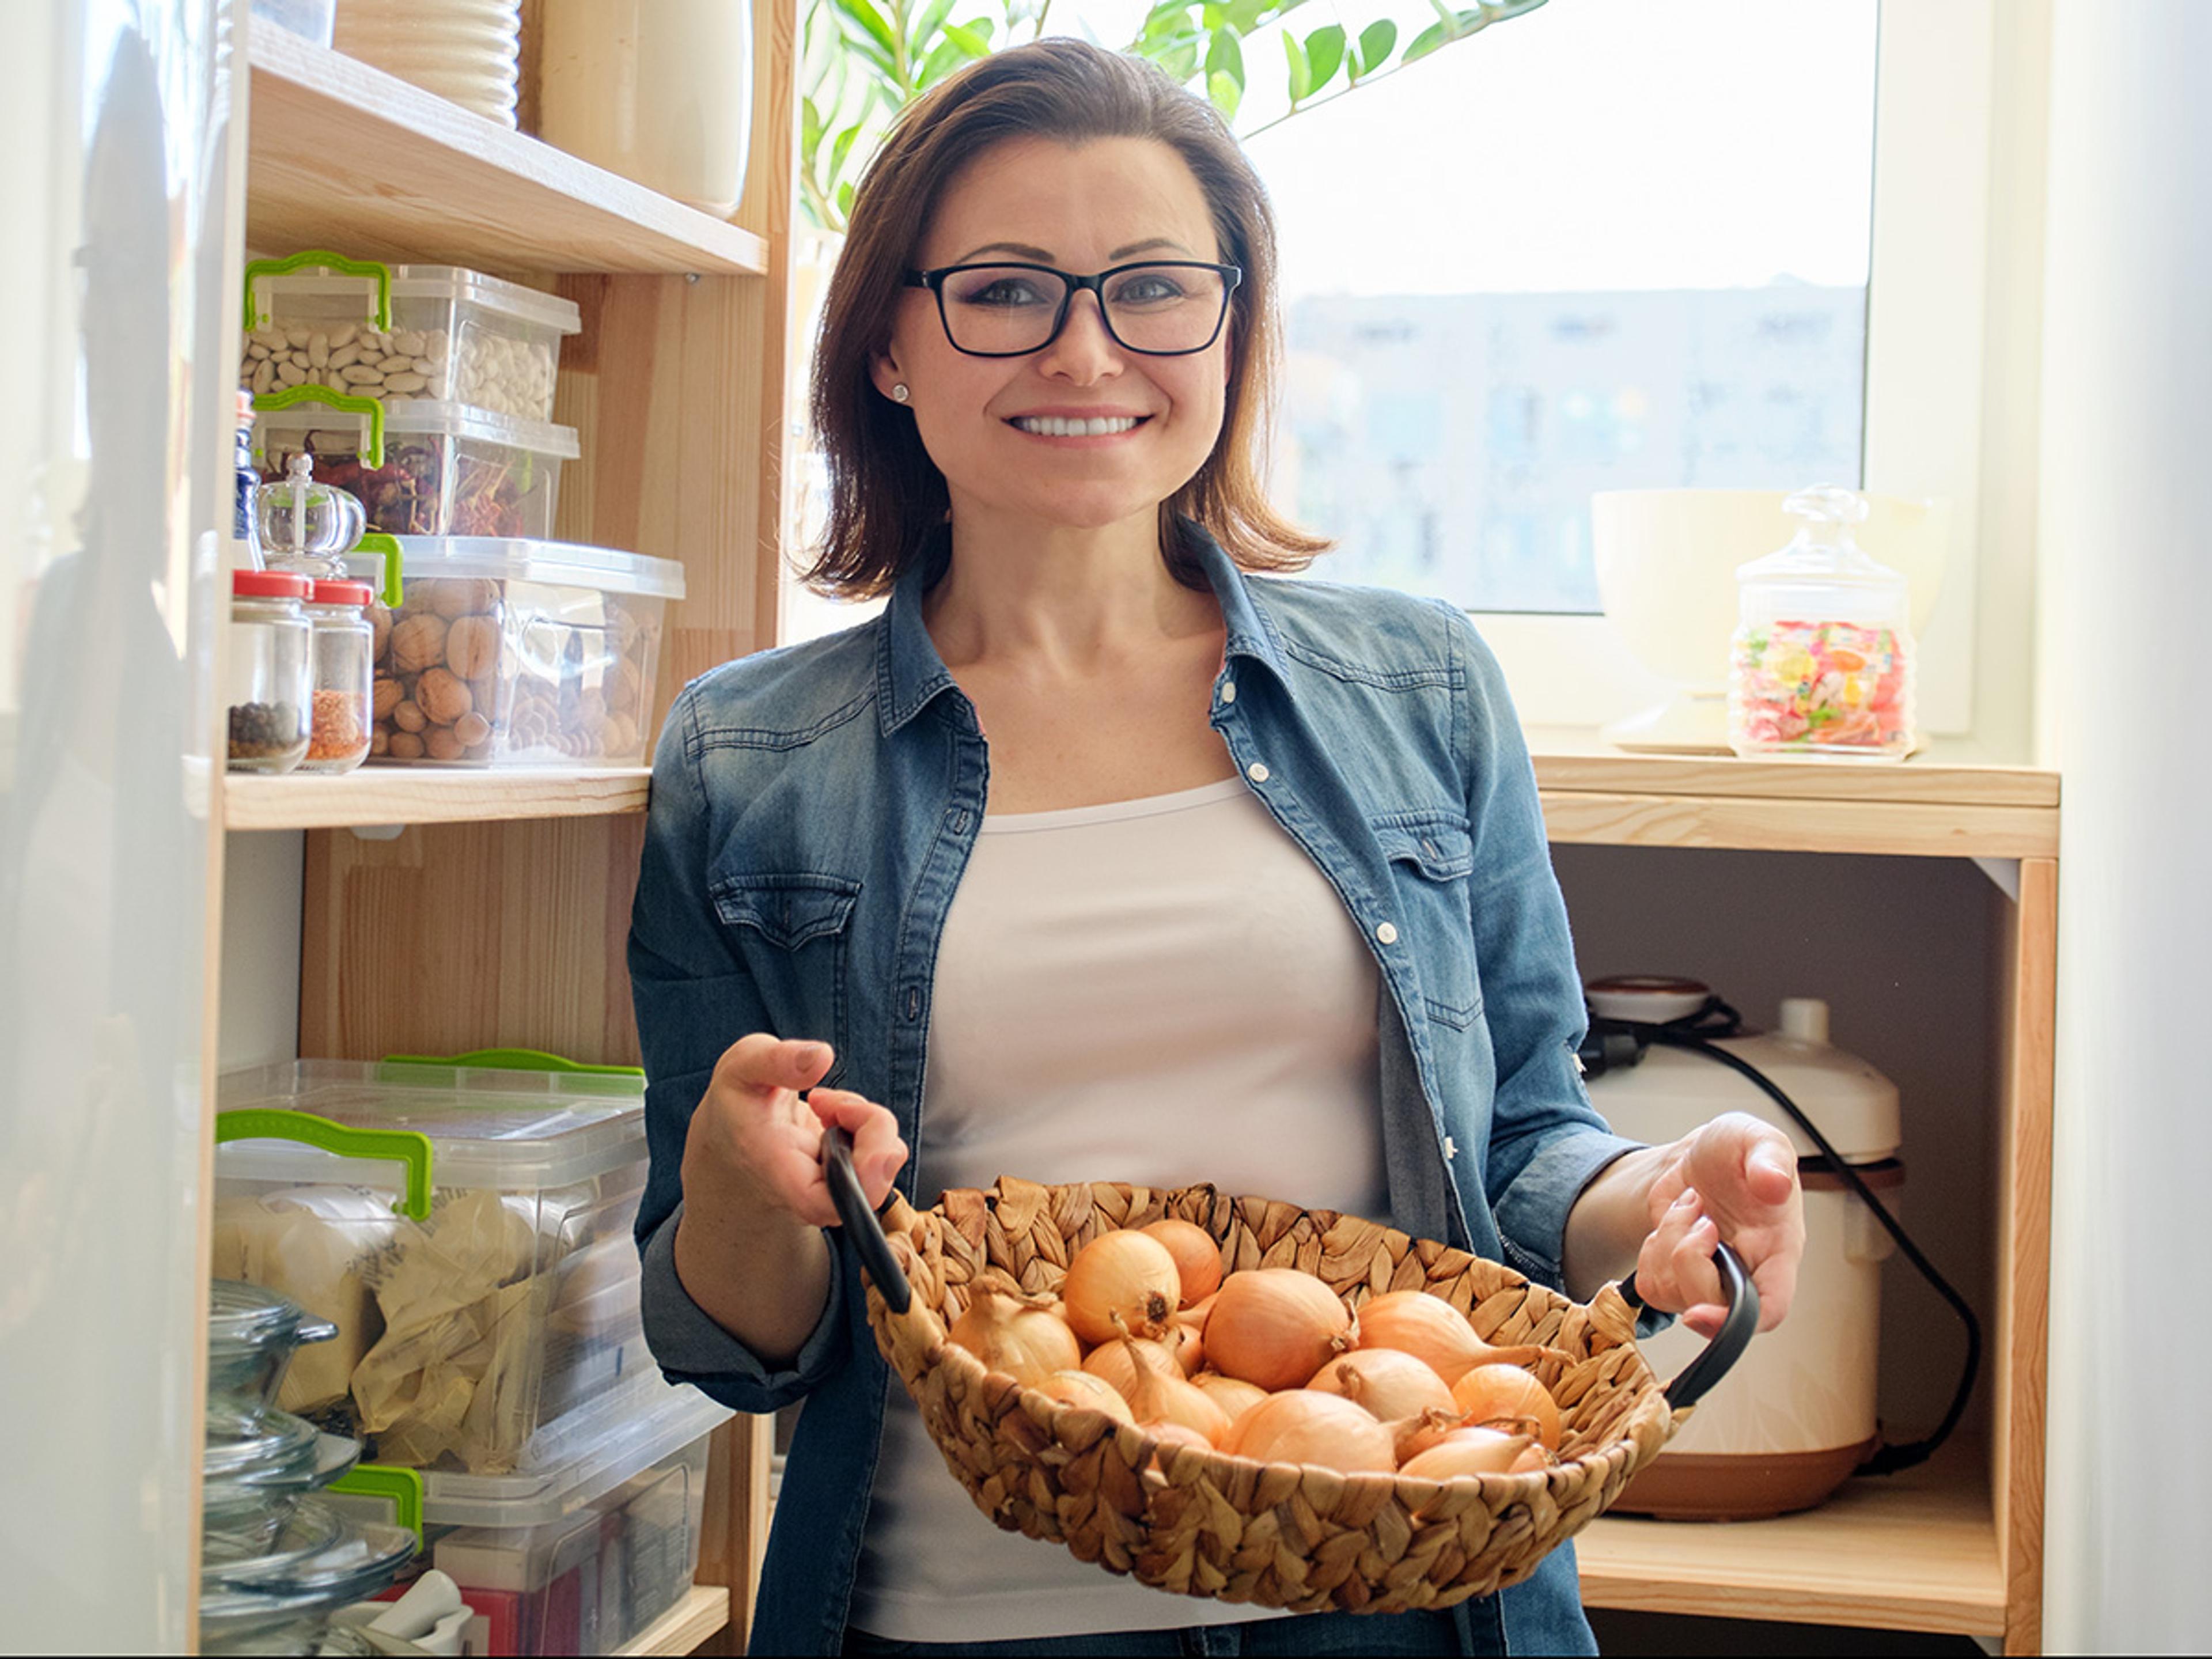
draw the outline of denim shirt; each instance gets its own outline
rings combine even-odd
[[[948,912],[987,805],[989,752],[977,719],[924,628],[925,560],[901,580],[883,614],[852,630],[727,664],[689,684],[672,707],[658,749],[628,957],[645,1066],[651,1175],[638,1218],[647,1339],[667,1375],[739,1410],[761,1413],[805,1399],[775,1512],[750,1642],[757,1653],[836,1653],[842,1641],[891,1376],[869,1333],[856,1261],[831,1233],[837,1263],[824,1316],[791,1365],[773,1371],[696,1306],[677,1279],[672,1256],[687,1124],[724,1049],[751,1031],[830,1042],[837,1057],[826,1081],[884,1103],[919,1146],[934,963]],[[1527,752],[1498,666],[1467,617],[1449,605],[1376,589],[1245,576],[1204,532],[1185,522],[1227,627],[1210,716],[1247,784],[1330,881],[1379,963],[1382,1129],[1393,1225],[1505,1263],[1558,1288],[1567,1212],[1592,1176],[1634,1144],[1612,1136],[1589,1103],[1574,1056],[1584,1029],[1583,1000]],[[1570,1548],[1559,1549],[1528,1583],[1462,1607],[1457,1622],[1467,1651],[1593,1651]],[[1162,1600],[1162,1626],[1207,1623],[1206,1602]],[[912,1159],[897,1179],[909,1203],[935,1201],[914,1191]]]

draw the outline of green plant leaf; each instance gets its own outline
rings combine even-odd
[[[854,183],[848,181],[837,185],[835,203],[840,219],[848,221],[855,190]]]
[[[1225,120],[1232,120],[1242,97],[1243,88],[1241,82],[1224,71],[1208,71],[1207,88],[1209,96]]]
[[[1197,72],[1199,58],[1199,38],[1194,37],[1180,42],[1154,58],[1178,84],[1188,83]]]
[[[1310,67],[1311,90],[1316,93],[1327,87],[1343,62],[1345,47],[1345,32],[1340,25],[1331,24],[1317,29],[1305,38],[1304,47]]]
[[[958,47],[971,61],[990,55],[991,46],[988,29],[981,29],[967,25],[947,25],[943,31],[945,40]]]
[[[1407,46],[1401,60],[1405,64],[1414,63],[1455,39],[1456,31],[1448,31],[1444,23],[1440,21],[1426,28]]]
[[[926,90],[935,86],[975,58],[958,41],[947,38],[939,41],[929,52],[915,72],[916,90]]]
[[[802,150],[810,156],[819,149],[824,133],[824,122],[811,96],[802,97]]]
[[[863,36],[880,48],[886,67],[895,61],[898,52],[898,43],[888,21],[871,0],[833,0],[839,10],[860,29]]]
[[[1245,83],[1245,73],[1239,35],[1232,29],[1224,27],[1215,32],[1206,58],[1210,88],[1215,76],[1226,76],[1235,84],[1240,97]],[[1225,109],[1224,114],[1234,112]]]
[[[1377,69],[1388,58],[1395,42],[1397,33],[1396,22],[1386,18],[1376,21],[1361,32],[1358,44],[1356,79]]]
[[[1281,35],[1288,65],[1288,87],[1291,101],[1294,106],[1310,94],[1311,88],[1310,67],[1303,47],[1293,33],[1286,30]]]
[[[934,36],[949,15],[955,0],[932,0],[914,23],[910,37],[910,57]]]
[[[848,157],[864,129],[865,123],[856,123],[842,131],[832,143],[830,176],[834,179],[843,174]]]

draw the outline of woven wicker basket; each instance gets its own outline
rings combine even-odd
[[[955,1189],[925,1212],[894,1197],[881,1224],[912,1293],[906,1311],[895,1314],[872,1282],[867,1312],[880,1349],[911,1394],[953,1474],[1000,1528],[1065,1545],[1079,1558],[1167,1591],[1291,1609],[1387,1612],[1444,1607],[1526,1579],[1548,1552],[1598,1516],[1667,1442],[1680,1418],[1633,1345],[1632,1307],[1612,1285],[1585,1308],[1498,1264],[1355,1218],[1197,1187],[1164,1192],[1111,1182],[1047,1186],[1003,1177],[991,1190]],[[945,1337],[977,1279],[994,1268],[1032,1292],[1056,1292],[1074,1252],[1102,1232],[1164,1217],[1190,1220],[1219,1240],[1225,1269],[1287,1266],[1319,1277],[1352,1306],[1385,1290],[1425,1289],[1468,1315],[1477,1334],[1498,1345],[1540,1344],[1565,1352],[1534,1368],[1562,1407],[1563,1437],[1559,1465],[1544,1472],[1438,1481],[1271,1464],[1180,1446],[1155,1465],[1156,1441],[1095,1411],[1060,1405],[982,1364]]]

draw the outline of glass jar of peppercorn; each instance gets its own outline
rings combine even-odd
[[[341,773],[359,765],[370,753],[372,725],[370,708],[376,646],[375,631],[366,612],[375,594],[368,583],[347,580],[314,579],[305,610],[313,629],[313,675],[308,748],[301,769]]]
[[[313,629],[302,605],[313,586],[307,577],[285,572],[240,570],[234,573],[227,670],[229,769],[248,772],[282,773],[294,769],[308,751],[313,678]]]

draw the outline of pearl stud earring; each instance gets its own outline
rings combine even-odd
[[[908,400],[909,393],[908,386],[903,383],[897,383],[891,388],[890,396],[895,402],[904,404]]]

